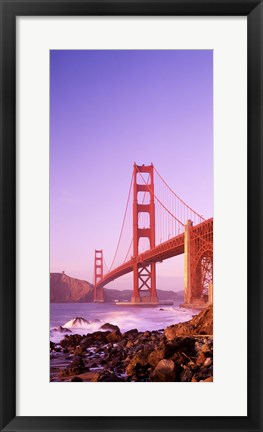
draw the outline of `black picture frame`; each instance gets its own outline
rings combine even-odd
[[[151,0],[135,1],[43,0],[0,0],[1,56],[1,91],[0,95],[1,109],[1,180],[0,199],[1,205],[0,274],[1,278],[0,295],[1,318],[0,379],[0,430],[7,431],[103,431],[115,430],[130,431],[162,430],[191,431],[201,430],[222,431],[262,431],[263,427],[261,410],[262,398],[262,339],[263,331],[261,314],[263,310],[262,299],[262,276],[263,260],[261,219],[262,219],[262,158],[263,70],[263,8],[262,1],[256,0]],[[163,15],[230,16],[247,16],[248,32],[248,162],[248,252],[248,351],[248,415],[243,417],[208,417],[186,417],[24,417],[16,417],[16,17],[21,16],[56,16],[103,15]]]

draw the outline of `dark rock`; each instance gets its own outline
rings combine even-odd
[[[98,331],[91,334],[88,334],[81,339],[80,346],[84,349],[86,349],[92,346],[103,343],[107,343],[106,335],[110,333],[111,332],[105,331],[106,332],[100,331]]]
[[[80,345],[81,339],[82,341],[82,336],[77,334],[73,335],[65,335],[65,338],[62,340],[60,342],[61,347],[75,347],[79,345]]]
[[[163,347],[156,350],[154,350],[150,353],[148,358],[148,362],[151,366],[156,367],[160,360],[164,359],[165,349],[164,347]]]
[[[137,336],[139,332],[138,331],[137,329],[132,329],[124,333],[124,337],[133,336]]]
[[[112,343],[116,343],[117,342],[122,338],[122,334],[121,334],[119,329],[113,331],[108,334],[107,334],[106,338],[108,342]]]
[[[164,358],[168,359],[168,358],[172,357],[174,353],[178,352],[179,346],[178,348],[178,344],[174,343],[166,343],[164,347]]]
[[[97,368],[98,367],[98,363],[94,361],[93,360],[90,364],[89,362],[89,368]]]
[[[116,330],[120,331],[119,327],[110,323],[107,323],[103,324],[100,328],[100,329],[109,330],[114,330],[118,331]]]
[[[61,371],[61,375],[63,376],[74,375],[78,375],[83,373],[88,370],[87,369],[85,366],[83,359],[80,357],[76,357],[67,367],[65,370]]]
[[[175,381],[176,379],[176,368],[175,364],[172,360],[166,359],[164,359],[159,362],[150,376],[151,381],[160,382],[168,382]]]
[[[126,371],[127,375],[132,375],[142,367],[149,367],[148,359],[149,353],[141,350],[142,351],[140,351],[134,355],[129,363],[126,368]]]
[[[180,381],[183,382],[190,382],[192,378],[194,373],[191,369],[186,367],[180,375]]]
[[[83,382],[83,379],[77,376],[76,376],[70,380],[72,381],[70,382]]]
[[[74,355],[76,356],[77,354],[77,356],[82,354],[84,352],[83,347],[79,346],[78,345],[74,351]]]
[[[54,342],[50,341],[50,351],[54,350],[54,349],[56,345]]]
[[[204,362],[203,366],[206,367],[211,366],[213,363],[213,361],[211,357],[207,357],[205,361]]]
[[[213,335],[213,306],[211,305],[192,318],[189,322],[181,323],[167,327],[164,332],[165,332],[165,337],[169,340],[173,340],[177,336],[188,336],[205,334],[208,335]]]
[[[203,368],[202,368],[194,374],[193,378],[197,381],[199,381],[204,380],[213,376],[213,367],[207,367]]]
[[[62,326],[59,326],[59,327],[52,329],[55,331],[62,333],[71,333],[73,332],[69,329]]]
[[[85,328],[87,324],[88,326],[90,323],[89,321],[82,317],[77,317],[72,320],[71,327],[76,328],[76,327],[79,328]]]
[[[145,331],[143,334],[143,335],[145,338],[149,338],[151,335],[151,334],[149,331]]]
[[[117,376],[114,372],[110,371],[103,371],[96,374],[96,375],[93,380],[93,381],[98,382],[121,382],[125,380]]]
[[[201,352],[197,358],[196,360],[196,364],[200,366],[204,364],[206,359],[205,353]]]
[[[80,345],[83,349],[87,349],[88,347],[92,346],[94,342],[93,339],[93,338],[88,337],[84,337],[80,343]]]
[[[176,352],[176,354],[175,352],[171,358],[171,360],[172,360],[179,366],[180,366],[188,360],[183,355],[181,352]]]
[[[174,353],[179,352],[183,353],[182,352],[188,356],[194,356],[196,355],[195,344],[195,338],[189,337],[178,337],[174,338],[173,343],[169,345],[167,343],[167,351],[174,352]]]
[[[211,377],[204,379],[204,382],[213,382],[213,376],[209,376]]]

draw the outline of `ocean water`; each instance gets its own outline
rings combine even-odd
[[[162,305],[155,307],[148,308],[139,307],[119,306],[107,303],[102,304],[96,303],[52,303],[50,306],[50,339],[54,342],[59,342],[64,336],[64,334],[56,331],[56,327],[61,326],[69,328],[73,334],[84,334],[91,333],[100,329],[101,325],[107,322],[118,326],[122,332],[135,328],[141,331],[162,329],[170,325],[190,320],[198,311],[180,307],[179,303],[172,306]],[[77,317],[82,318],[89,322],[80,321],[77,326],[73,324],[73,320]]]

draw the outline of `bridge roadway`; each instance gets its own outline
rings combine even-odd
[[[184,233],[172,238],[167,241],[160,244],[151,249],[147,250],[136,257],[132,257],[130,260],[119,266],[114,269],[105,275],[97,284],[97,288],[103,287],[114,280],[128,273],[133,271],[134,264],[140,265],[140,263],[146,263],[159,262],[172,257],[177,256],[184,253]],[[212,218],[192,227],[192,233],[198,236],[205,228],[213,223],[213,218]]]

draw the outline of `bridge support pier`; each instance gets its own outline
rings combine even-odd
[[[191,220],[187,220],[186,224],[185,225],[184,246],[184,305],[191,304],[192,299],[191,270],[191,254],[190,229],[193,224]]]
[[[209,283],[208,288],[208,300],[209,304],[212,304],[213,302],[213,283],[211,283],[213,282]]]
[[[184,306],[189,307],[203,308],[213,303],[213,223],[204,225],[203,227],[201,223],[198,227],[193,227],[192,221],[188,220],[185,225],[184,246]]]

